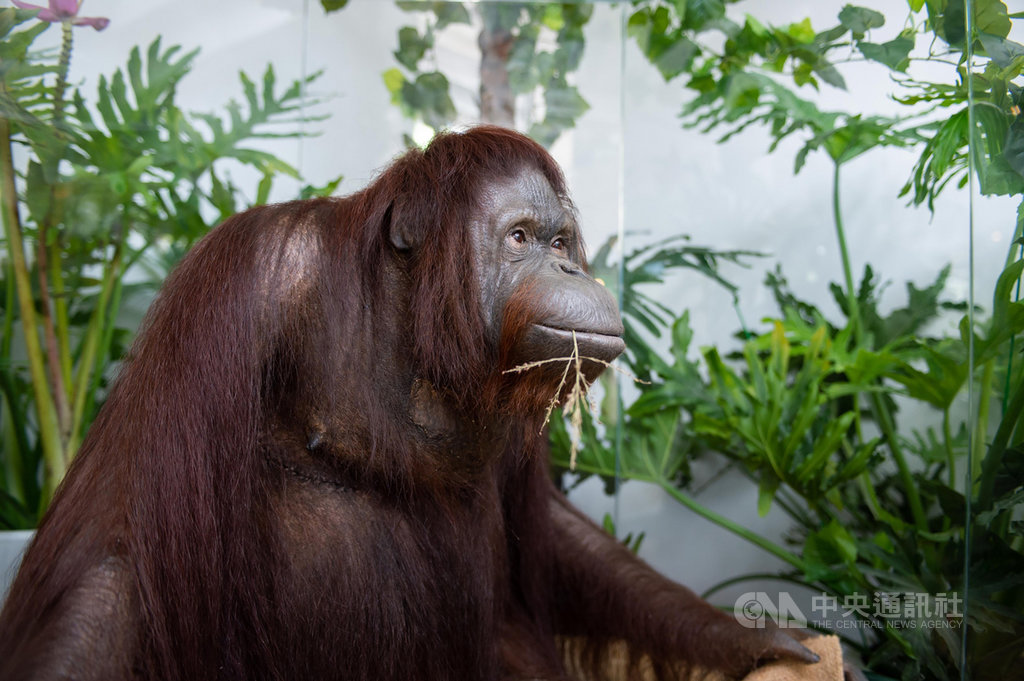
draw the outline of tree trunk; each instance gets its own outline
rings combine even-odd
[[[515,40],[513,34],[500,23],[500,12],[494,13],[482,12],[484,26],[479,36],[479,44],[481,51],[480,80],[480,117],[482,122],[509,127],[515,127],[514,113],[515,97],[510,87],[507,65],[510,53]]]

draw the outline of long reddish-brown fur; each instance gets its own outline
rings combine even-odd
[[[712,634],[733,622],[702,604],[680,613],[692,594],[660,577],[564,503],[549,481],[540,421],[549,395],[515,398],[518,411],[495,404],[504,396],[499,343],[486,335],[468,231],[484,184],[531,167],[542,172],[561,201],[570,206],[561,172],[543,149],[515,133],[493,128],[440,135],[426,151],[410,150],[356,195],[256,208],[232,218],[208,235],[181,263],[157,298],[115,385],[40,527],[0,614],[0,679],[47,678],[45,670],[71,664],[79,678],[103,678],[106,673],[153,679],[412,679],[567,678],[556,636],[591,638],[590,662],[605,642],[631,637],[636,650],[668,659],[690,648],[730,669],[743,668],[733,651],[711,651]],[[421,378],[446,402],[438,421],[455,423],[453,436],[423,434],[409,419],[411,387]],[[387,229],[397,223],[417,246],[409,253],[395,253]],[[526,324],[528,315],[515,311],[512,326]]]

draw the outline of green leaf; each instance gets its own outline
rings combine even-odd
[[[946,118],[924,146],[914,168],[913,176],[900,193],[905,194],[912,189],[914,193],[912,201],[917,204],[927,201],[930,208],[933,208],[935,199],[951,179],[961,176],[966,172],[967,160],[962,150],[967,145],[968,127],[968,113],[966,106]]]
[[[416,71],[418,63],[433,44],[432,38],[428,35],[421,36],[415,27],[401,27],[398,34],[399,44],[398,50],[393,53],[398,62],[411,71]]]
[[[347,5],[349,0],[320,0],[322,6],[326,13],[330,13],[341,10]]]
[[[819,530],[810,534],[805,540],[803,556],[807,564],[806,576],[808,580],[815,580],[826,576],[831,573],[833,568],[855,562],[858,552],[856,541],[852,534],[837,521],[833,518],[829,523]]]
[[[1024,178],[1009,165],[1003,153],[1003,147],[1009,134],[1009,118],[1003,110],[989,102],[981,101],[974,106],[975,118],[978,124],[972,137],[974,142],[972,149],[975,155],[980,190],[983,195],[1011,195],[1024,192]]]
[[[1006,38],[1011,28],[1011,24],[1006,5],[1000,0],[972,0],[975,13],[975,29],[980,33],[987,33]],[[950,0],[950,4],[956,4],[959,0]]]
[[[833,519],[826,527],[824,531],[825,535],[829,537],[837,549],[842,559],[847,563],[852,563],[856,560],[858,551],[856,543],[851,533],[837,521]]]
[[[578,89],[572,85],[567,87],[551,87],[545,93],[545,101],[547,108],[547,117],[571,122],[575,120],[590,108],[588,103],[579,93]]]
[[[880,442],[880,438],[874,438],[858,448],[854,456],[849,459],[837,473],[834,478],[834,484],[853,479],[860,475],[871,464]]]
[[[905,71],[909,64],[909,54],[914,49],[916,32],[912,29],[904,30],[896,39],[881,44],[877,44],[861,41],[857,42],[857,48],[866,58],[884,64],[895,71]]]
[[[398,100],[405,113],[412,117],[421,117],[426,124],[435,129],[443,127],[454,119],[456,111],[449,94],[449,81],[440,71],[419,74],[414,82],[403,80],[398,93]],[[384,74],[386,85],[394,78],[390,70]]]
[[[1005,4],[1000,0],[973,0],[974,18],[974,29],[980,33],[986,33],[1005,38],[1009,34],[1011,23]],[[936,26],[936,33],[952,46],[959,46],[963,44],[965,35],[965,0],[949,0],[941,16],[941,20]]]
[[[27,29],[17,31],[9,35],[5,35],[3,40],[0,40],[0,57],[5,59],[24,60],[29,48],[38,36],[49,28],[50,24],[46,22],[35,22]],[[30,19],[34,19],[35,11],[28,12],[15,12],[16,21],[20,23]],[[7,17],[6,21],[10,22],[10,9],[5,7],[3,16]]]
[[[0,8],[0,38],[6,37],[14,27],[23,21],[19,19],[17,10],[10,7]]]
[[[761,480],[758,486],[758,496],[757,509],[760,517],[765,517],[768,513],[770,509],[771,503],[779,486],[779,480],[771,476],[764,476]]]
[[[1003,156],[1009,167],[1024,177],[1024,118],[1017,116],[1008,131],[1003,151]]]
[[[34,222],[40,225],[51,210],[51,199],[53,188],[53,180],[46,177],[42,165],[34,161],[30,161],[26,175],[26,186],[25,201]]]
[[[1011,493],[1000,499],[995,502],[990,510],[977,514],[976,522],[984,526],[990,526],[995,519],[1002,513],[1024,504],[1024,487],[1018,487]]]
[[[269,196],[273,180],[273,175],[270,173],[266,173],[260,180],[257,190],[257,195],[255,201],[255,205],[263,205],[267,203]]]
[[[799,43],[812,43],[816,35],[812,27],[810,18],[805,18],[802,21],[790,24],[785,31],[787,35]]]
[[[541,18],[541,23],[551,30],[557,32],[562,30],[565,25],[565,20],[562,11],[562,7],[555,3],[551,3],[543,7],[543,12]]]
[[[885,23],[885,18],[883,14],[872,9],[850,5],[846,5],[840,12],[838,17],[842,25],[849,29],[855,35],[862,35],[872,28],[882,27]]]
[[[700,52],[700,47],[686,36],[679,36],[671,45],[654,59],[654,63],[665,80],[669,81],[689,70],[695,58]]]
[[[1017,260],[1005,268],[999,275],[993,294],[993,301],[992,324],[997,327],[1005,324],[1008,309],[1014,298],[1014,289],[1024,273],[1024,260]]]
[[[300,198],[304,199],[320,197],[327,197],[333,195],[343,179],[343,176],[339,176],[321,186],[305,185],[300,192]]]
[[[1024,45],[1009,40],[1000,36],[982,32],[979,35],[979,39],[988,56],[1001,68],[1010,68],[1016,60],[1024,56]]]
[[[722,0],[687,0],[685,15],[679,15],[685,29],[703,30],[710,24],[724,20],[726,15],[725,4]],[[675,4],[678,12],[680,2],[676,0]]]
[[[0,489],[0,529],[5,530],[31,529],[37,525],[37,518],[23,503],[4,490]]]
[[[823,57],[818,57],[813,64],[814,72],[823,79],[827,83],[839,89],[846,90],[846,84],[844,79],[837,69]]]
[[[435,29],[439,31],[452,24],[471,24],[471,18],[467,9],[463,3],[446,1],[447,2],[435,2],[433,6],[434,11],[437,18]]]
[[[672,6],[675,11],[677,17],[681,23],[684,23],[686,19],[688,0],[670,0]]]
[[[398,68],[390,68],[381,75],[386,88],[391,95],[393,103],[398,103],[400,94],[403,87],[407,81],[405,76]]]

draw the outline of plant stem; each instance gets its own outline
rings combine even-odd
[[[801,557],[768,540],[756,533],[703,506],[667,481],[661,480],[655,480],[657,484],[680,503],[708,520],[756,545],[767,552],[772,554],[801,571],[805,571],[805,566]]]
[[[53,291],[54,312],[61,372],[68,400],[71,398],[70,388],[72,384],[72,358],[70,348],[70,326],[67,301],[67,293],[64,282],[61,253],[59,243],[56,239],[51,246],[48,260],[50,268],[50,280]]]
[[[3,447],[2,467],[4,491],[27,507],[28,503],[25,485],[24,463],[25,443],[19,432],[24,421],[16,416],[14,397],[17,393],[7,375],[0,375],[0,420],[7,425],[0,434],[0,443]]]
[[[91,382],[88,390],[84,413],[88,415],[92,412],[99,388],[100,381],[107,366],[115,330],[115,320],[120,309],[123,291],[123,276],[118,276],[115,282],[110,304],[107,306],[105,330],[98,353],[96,364],[92,372]],[[122,265],[122,274],[129,269],[129,265]]]
[[[823,592],[838,596],[843,594],[839,590],[824,583],[818,583],[810,584],[806,581],[799,578],[777,573],[749,573],[727,579],[716,584],[700,594],[702,599],[707,600],[716,593],[733,585],[749,581],[780,581],[807,589],[819,589]]]
[[[949,406],[943,410],[943,421],[942,423],[944,447],[947,459],[948,475],[948,486],[952,489],[956,489],[955,455],[953,447],[953,440]]]
[[[70,326],[68,318],[66,294],[64,283],[60,244],[60,234],[55,234],[50,247],[50,279],[55,298],[54,309],[56,320],[56,331],[59,342],[62,374],[69,399],[72,379],[72,359],[70,349]],[[54,92],[54,102],[53,123],[55,131],[62,143],[60,147],[61,152],[57,159],[57,165],[63,156],[65,141],[63,130],[65,99],[73,42],[73,28],[71,22],[65,21],[62,25],[62,43],[57,72],[57,79]],[[55,181],[51,186],[50,199],[50,209],[47,222],[52,225],[53,210],[60,199],[56,191],[58,186]]]
[[[71,419],[58,342],[51,311],[52,307],[49,293],[46,236],[43,232],[37,235],[37,257],[36,266],[39,288],[40,303],[39,309],[46,347],[46,359],[50,377],[50,385],[56,408],[62,444],[67,442],[71,428]]]
[[[68,445],[68,458],[74,457],[82,438],[85,409],[89,396],[92,373],[97,361],[98,350],[105,335],[105,330],[108,325],[106,313],[115,284],[120,280],[123,249],[123,240],[118,238],[112,260],[107,264],[100,294],[87,330],[78,365],[74,389],[72,435]]]
[[[19,408],[16,412],[18,390],[14,388],[13,371],[0,371],[0,422],[6,424],[2,434],[4,477],[7,493],[23,503],[28,503],[24,482],[24,454],[29,449],[25,440],[23,424],[24,418]],[[12,264],[8,262],[6,268],[4,302],[3,332],[0,338],[0,360],[10,367],[15,308],[17,304],[15,277]]]
[[[59,134],[63,122],[64,104],[64,96],[67,85],[67,78],[69,70],[73,41],[72,23],[64,20],[61,24],[62,32],[62,44],[57,69],[57,78],[54,88],[53,123]]]
[[[899,443],[892,416],[877,395],[872,395],[870,399],[877,419],[897,466],[899,473],[915,524],[919,529],[927,530],[926,518],[918,491]],[[859,305],[852,274],[852,270],[842,217],[840,197],[840,162],[834,162],[832,194],[834,223],[841,257],[847,300],[849,322],[853,332],[852,337],[859,345],[863,334],[859,317]],[[861,432],[860,419],[859,394],[855,394],[853,404],[857,433]]]
[[[68,400],[68,389],[65,378],[71,358],[62,359],[61,347],[69,347],[68,339],[58,340],[51,304],[49,276],[56,272],[60,278],[59,249],[56,245],[56,215],[58,175],[64,144],[63,136],[64,102],[72,45],[72,27],[70,21],[63,21],[62,25],[62,45],[57,67],[57,76],[54,88],[53,113],[52,123],[58,143],[57,150],[51,155],[42,156],[44,168],[44,176],[49,184],[49,204],[45,215],[38,226],[36,249],[36,264],[40,298],[39,313],[46,346],[45,358],[49,374],[51,394],[55,405],[62,451],[70,436],[72,427],[71,409]],[[52,254],[57,256],[53,268],[48,267],[48,243],[52,240],[53,245]],[[65,450],[62,454],[65,467],[68,461]]]
[[[855,339],[860,339],[859,307],[852,273],[852,269],[842,217],[840,197],[840,162],[834,162],[834,167],[832,189],[833,216],[848,301],[848,315]]]
[[[55,404],[50,393],[46,373],[46,363],[37,333],[37,323],[31,286],[31,281],[26,261],[17,204],[17,196],[11,146],[9,119],[0,116],[0,162],[2,217],[16,286],[31,380],[39,423],[40,442],[46,467],[41,504],[47,505],[57,483],[62,478],[66,468],[60,445],[60,433]]]
[[[1012,433],[1016,427],[1024,408],[1024,381],[1015,390],[982,464],[982,470],[979,484],[978,503],[978,510],[983,511],[990,508],[993,500],[995,481],[996,476],[1001,466],[1003,456]]]
[[[977,413],[974,426],[974,435],[971,439],[972,445],[972,458],[975,468],[971,473],[971,480],[977,480],[981,473],[982,464],[984,459],[984,450],[986,445],[994,375],[994,360],[989,360],[983,365],[978,393],[979,397]],[[966,490],[968,494],[973,490]],[[972,376],[967,379],[972,381]]]
[[[650,483],[660,487],[680,503],[708,520],[754,544],[801,571],[805,569],[803,560],[797,555],[783,548],[752,531],[707,508],[677,488],[669,481],[662,477],[641,475],[633,471],[627,475],[630,480]],[[577,466],[577,471],[606,476],[612,475],[615,471],[606,467],[594,466],[581,462]]]
[[[891,413],[887,409],[878,395],[871,395],[870,399],[876,419],[889,447],[898,470],[904,493],[908,501],[915,524],[919,530],[928,530],[927,521],[916,483],[915,483],[898,439]]]
[[[841,259],[847,298],[847,314],[851,331],[851,340],[858,345],[862,335],[859,314],[859,302],[857,298],[849,253],[842,216],[840,193],[841,184],[840,179],[841,162],[834,161],[832,188],[832,201],[834,225]],[[864,442],[861,414],[860,393],[852,393],[852,409],[854,416],[854,429],[859,442]]]
[[[902,534],[905,530],[906,524],[904,521],[885,510],[881,505],[874,488],[874,483],[870,478],[869,474],[865,471],[858,478],[862,493],[872,515],[877,520],[885,522],[897,532]]]
[[[1017,241],[1024,235],[1024,199],[1022,199],[1017,208],[1017,219],[1015,225],[1015,230],[1008,249],[1003,269],[1007,268],[1020,257],[1018,254],[1020,246]]]

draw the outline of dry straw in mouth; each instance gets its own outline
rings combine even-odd
[[[575,331],[572,331],[573,349],[571,356],[545,359],[522,364],[504,371],[503,373],[518,373],[552,363],[565,362],[565,367],[558,385],[547,407],[542,427],[547,424],[554,409],[557,405],[562,391],[568,382],[570,369],[574,369],[574,376],[571,387],[563,408],[563,414],[569,416],[571,449],[569,469],[575,471],[577,455],[582,434],[582,420],[584,407],[594,417],[597,407],[586,397],[589,385],[584,376],[582,369],[583,360],[593,361],[629,377],[636,382],[645,383],[628,372],[614,366],[609,362],[598,358],[580,355]]]

